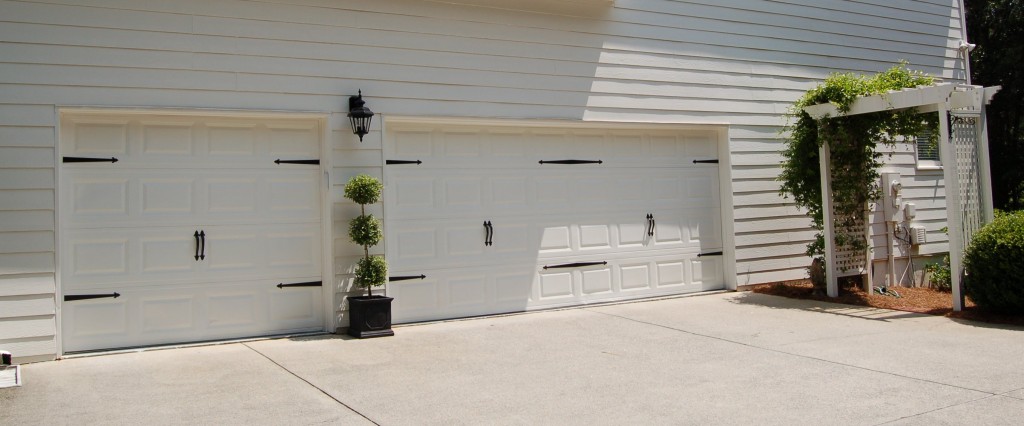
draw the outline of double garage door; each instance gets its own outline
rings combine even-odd
[[[324,307],[321,283],[321,211],[320,132],[317,120],[297,120],[144,115],[121,116],[87,114],[63,116],[61,132],[60,231],[61,317],[64,352],[205,340],[324,329]]]
[[[487,314],[720,289],[724,288],[718,158],[719,140],[715,130],[609,130],[456,125],[389,124],[385,146],[386,249],[390,267],[389,295],[395,297],[393,321],[406,322]]]

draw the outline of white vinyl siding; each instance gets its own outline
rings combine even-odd
[[[426,0],[272,0],[268,2],[124,0],[54,0],[38,2],[0,1],[0,165],[2,190],[18,192],[0,195],[0,240],[25,240],[0,255],[0,298],[54,295],[54,249],[39,241],[54,231],[53,180],[57,106],[76,105],[159,108],[237,109],[330,112],[331,190],[337,320],[345,325],[343,296],[351,293],[351,267],[359,249],[347,240],[347,223],[358,208],[341,197],[341,186],[358,172],[382,177],[381,116],[361,144],[350,132],[346,118],[347,97],[362,89],[369,108],[383,115],[517,118],[728,125],[734,190],[737,281],[741,285],[804,277],[807,260],[800,248],[810,241],[809,220],[776,192],[775,184],[782,145],[778,133],[789,104],[832,71],[878,72],[905,58],[910,66],[949,80],[963,77],[956,51],[961,21],[953,0],[888,3],[884,1],[614,0],[603,14],[591,4],[581,13],[521,10],[511,1],[504,9]],[[52,332],[38,328],[35,336],[14,338],[0,330],[0,345],[20,356],[51,356],[57,351]]]

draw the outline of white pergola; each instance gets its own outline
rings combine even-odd
[[[834,104],[819,104],[803,108],[815,120],[885,111],[914,108],[921,113],[937,112],[940,116],[939,135],[940,156],[943,166],[949,241],[949,249],[953,305],[954,310],[962,311],[964,300],[961,286],[963,253],[975,231],[983,224],[993,221],[993,211],[985,107],[1000,88],[958,84],[940,84],[930,86],[901,90],[857,99],[848,112],[842,114]],[[838,272],[834,239],[831,180],[830,148],[827,140],[820,149],[826,261],[827,259],[827,292],[830,297],[838,297]],[[964,120],[974,127],[976,137],[959,142],[951,140],[950,123],[947,117],[971,116],[974,120]],[[870,253],[866,253],[866,269],[870,277]],[[871,291],[870,278],[866,281],[867,291]],[[870,224],[866,222],[865,227],[870,229]]]

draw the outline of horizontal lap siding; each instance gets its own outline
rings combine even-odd
[[[56,352],[55,335],[54,226],[55,190],[54,159],[55,135],[54,130],[55,110],[53,105],[37,105],[21,103],[1,103],[0,108],[0,348],[12,352],[18,362],[50,358]],[[6,74],[0,72],[0,80],[7,80]]]
[[[961,76],[955,57],[960,21],[953,1],[903,2],[893,7],[881,1],[616,0],[608,11],[588,10],[577,17],[423,0],[288,0],[261,2],[223,0],[58,0],[39,2],[0,2],[0,233],[25,241],[24,254],[11,244],[0,245],[0,265],[22,264],[14,278],[45,276],[52,282],[52,240],[56,105],[70,105],[330,111],[331,195],[335,277],[333,284],[339,296],[351,293],[351,266],[360,253],[347,239],[347,222],[357,208],[340,195],[346,178],[362,172],[381,177],[381,118],[361,144],[349,132],[345,112],[347,97],[362,88],[370,108],[384,115],[498,117],[640,122],[724,123],[729,125],[739,284],[803,277],[806,258],[799,248],[811,240],[807,218],[788,200],[777,196],[781,116],[802,93],[833,71],[877,72],[904,58],[911,66],[950,80]],[[40,294],[54,291],[41,281]]]

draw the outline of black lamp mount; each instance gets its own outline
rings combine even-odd
[[[374,114],[369,108],[365,107],[365,101],[362,99],[361,90],[357,96],[351,96],[349,100],[349,111],[348,116],[350,119],[353,133],[359,136],[361,142],[364,136],[369,133],[370,125]]]

